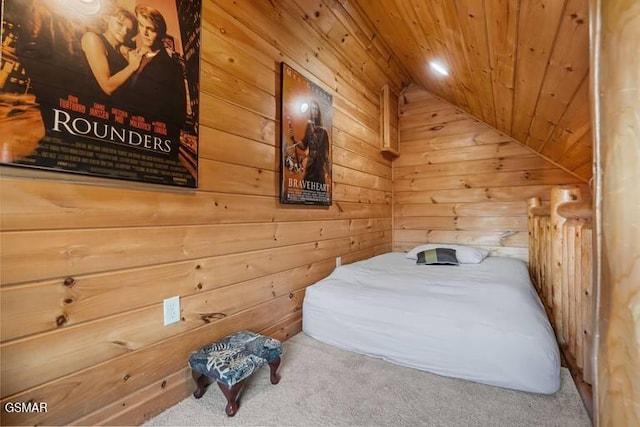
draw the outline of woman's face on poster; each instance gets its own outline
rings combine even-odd
[[[134,22],[127,18],[123,16],[110,16],[108,22],[107,31],[120,43],[124,43],[128,36],[134,32]]]
[[[153,48],[157,39],[158,35],[156,27],[152,21],[148,19],[143,16],[138,16],[138,30],[140,38],[142,45],[148,48]]]

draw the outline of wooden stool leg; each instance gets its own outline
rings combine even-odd
[[[280,376],[277,374],[277,370],[279,366],[281,361],[280,357],[278,357],[278,358],[269,363],[270,369],[270,380],[272,384],[278,384],[280,380]]]
[[[192,377],[195,382],[197,387],[193,394],[196,399],[200,399],[204,394],[210,382],[208,377],[192,369]]]
[[[236,413],[239,407],[238,398],[241,392],[244,387],[246,379],[237,383],[231,387],[226,386],[225,384],[217,383],[221,391],[222,391],[228,402],[226,409],[226,413],[229,417],[233,417]]]

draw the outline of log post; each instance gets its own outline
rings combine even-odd
[[[563,273],[563,256],[565,240],[563,227],[567,219],[560,215],[558,211],[559,207],[565,203],[576,203],[582,200],[582,191],[580,187],[576,186],[559,186],[553,188],[551,192],[550,210],[551,228],[551,256],[552,306],[553,321],[559,343],[564,345],[567,341],[567,336],[568,332],[565,327],[566,320],[562,319],[567,317],[569,313],[563,313],[563,294],[567,299],[568,291],[568,284]]]
[[[539,251],[538,252],[540,241],[539,222],[533,212],[534,209],[541,207],[541,201],[539,197],[533,197],[527,200],[528,228],[529,271],[531,279],[533,280],[537,291],[541,296],[541,286],[539,274],[540,270]]]
[[[595,335],[595,388],[597,398],[595,402],[595,426],[640,426],[640,190],[640,116],[640,52],[638,46],[640,35],[640,2],[636,0],[592,0],[590,13],[592,49],[591,63],[593,104],[592,121],[595,139],[594,149],[595,205],[595,236],[596,262],[595,267],[597,320]]]
[[[581,272],[581,279],[582,287],[581,291],[582,301],[581,303],[583,320],[582,325],[583,344],[582,353],[582,358],[584,362],[583,373],[583,381],[588,384],[593,384],[593,375],[594,370],[593,361],[594,347],[593,343],[594,333],[594,321],[595,323],[593,304],[593,250],[592,246],[593,236],[591,223],[587,223],[583,228],[581,238],[582,253],[581,254],[581,264],[584,267]]]

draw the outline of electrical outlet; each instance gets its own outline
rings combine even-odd
[[[163,302],[164,316],[164,325],[166,326],[180,321],[180,296],[176,296],[166,299],[165,298]]]
[[[342,263],[341,256],[337,256],[339,257],[336,257],[336,267],[338,267],[342,265]]]

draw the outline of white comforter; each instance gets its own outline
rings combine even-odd
[[[416,264],[402,253],[390,253],[337,268],[330,276],[307,288],[303,308],[303,329],[305,333],[319,340],[344,349],[385,359],[395,363],[444,375],[502,387],[547,394],[555,393],[560,387],[560,359],[555,337],[542,306],[530,282],[526,266],[521,260],[499,257],[489,257],[479,264],[425,266]]]

